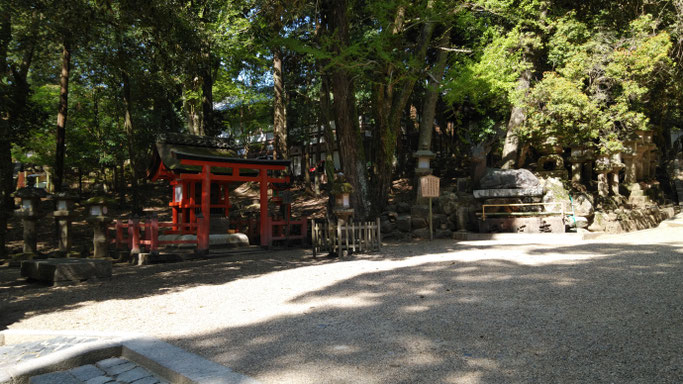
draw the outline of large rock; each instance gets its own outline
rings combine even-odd
[[[411,219],[412,227],[414,229],[418,229],[428,227],[428,219],[427,219],[420,217],[414,217],[414,215]]]
[[[589,217],[593,215],[594,209],[592,200],[593,200],[591,196],[587,194],[580,194],[574,197],[573,207],[575,215],[580,216]]]
[[[411,216],[409,215],[401,215],[397,217],[396,225],[397,227],[400,231],[405,232],[410,232],[411,228]]]
[[[108,278],[112,276],[112,262],[108,260],[86,259],[72,259],[56,259],[34,260],[22,261],[21,266],[21,276],[36,280],[58,284],[62,282],[77,282],[97,278]]]
[[[538,187],[540,183],[537,177],[530,171],[526,169],[508,170],[506,169],[488,168],[485,174],[481,179],[479,183],[481,189],[530,189]]]
[[[412,232],[413,236],[417,238],[424,239],[429,239],[430,237],[430,233],[429,228],[420,228],[422,229],[417,229]]]
[[[382,221],[381,224],[381,230],[383,234],[389,233],[395,230],[396,229],[396,225],[395,222],[392,222],[388,220],[386,221]]]
[[[549,178],[543,179],[542,178],[541,183],[544,193],[542,203],[557,203],[552,205],[544,206],[544,211],[559,211],[562,205],[566,211],[570,212],[571,208],[569,194],[560,179],[552,177]]]
[[[415,205],[413,206],[412,206],[410,211],[413,218],[425,218],[425,219],[429,217],[429,206],[427,205]],[[433,208],[432,210],[434,214],[434,207],[432,207]]]

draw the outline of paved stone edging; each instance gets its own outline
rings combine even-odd
[[[249,377],[233,371],[229,368],[211,361],[159,340],[146,337],[119,337],[119,338],[80,343],[61,349],[56,349],[44,355],[25,361],[20,361],[11,367],[0,366],[0,384],[25,384],[34,383],[31,378],[37,376],[95,364],[109,358],[124,358],[148,370],[171,383],[186,384],[258,384],[259,382]]]

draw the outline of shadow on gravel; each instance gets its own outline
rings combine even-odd
[[[60,287],[52,287],[36,282],[29,282],[20,276],[18,268],[0,268],[0,330],[24,318],[60,310],[66,310],[76,308],[87,302],[98,301],[133,299],[181,291],[194,287],[208,285],[220,285],[239,279],[252,278],[274,272],[295,268],[328,263],[351,261],[358,258],[381,259],[389,256],[381,254],[377,255],[359,255],[342,259],[312,258],[310,250],[296,249],[280,251],[266,251],[262,253],[224,258],[142,266],[132,266],[125,264],[115,264],[112,279]],[[419,254],[423,248],[394,246],[385,247],[386,253],[408,257]],[[454,249],[467,249],[451,241],[442,241],[426,246],[431,252],[448,252]],[[396,248],[401,249],[399,253],[391,250]]]
[[[679,383],[683,377],[683,260],[680,248],[664,245],[582,245],[541,247],[529,253],[540,256],[547,253],[588,254],[596,256],[590,259],[533,266],[500,260],[438,262],[361,275],[293,299],[295,303],[311,304],[307,313],[241,327],[229,327],[207,334],[168,341],[267,382],[368,383]],[[426,251],[437,251],[437,245]]]

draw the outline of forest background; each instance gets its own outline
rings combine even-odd
[[[134,206],[138,205],[137,188],[143,181],[156,135],[169,132],[226,137],[254,153],[246,138],[262,132],[274,132],[274,157],[287,158],[290,147],[302,146],[304,162],[311,158],[311,137],[323,137],[328,156],[338,147],[342,172],[353,188],[352,203],[359,216],[376,215],[386,204],[392,179],[413,176],[416,149],[430,149],[437,154],[432,166],[438,176],[453,177],[466,172],[473,149],[486,152],[494,165],[510,168],[524,167],[527,155],[550,138],[562,147],[584,145],[606,155],[620,151],[624,141],[640,130],[652,130],[663,163],[672,155],[671,134],[683,127],[683,0],[570,1],[566,0],[320,0],[316,1],[220,0],[1,0],[0,11],[0,249],[4,249],[7,220],[13,209],[13,161],[48,165],[58,191],[86,175],[94,175]],[[308,163],[303,168],[302,183],[311,184]]]

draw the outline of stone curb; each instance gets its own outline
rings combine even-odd
[[[0,384],[28,384],[30,377],[46,373],[74,368],[82,365],[93,364],[98,361],[111,357],[123,357],[147,369],[171,383],[190,384],[260,384],[256,380],[236,372],[227,367],[221,365],[157,339],[145,337],[133,337],[104,341],[98,341],[81,344],[28,361],[20,363],[13,367],[0,370]],[[4,332],[0,332],[0,337],[4,336]],[[44,335],[47,333],[35,333]]]

